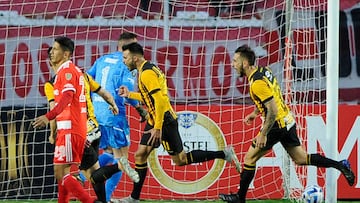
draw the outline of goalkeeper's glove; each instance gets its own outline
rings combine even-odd
[[[89,147],[93,141],[99,139],[101,135],[101,133],[99,129],[100,128],[94,128],[93,130],[87,133],[87,138],[85,144],[86,147]]]
[[[148,113],[143,107],[139,106],[137,107],[136,108],[137,111],[141,117],[141,121],[139,122],[143,122],[146,121],[148,117]]]

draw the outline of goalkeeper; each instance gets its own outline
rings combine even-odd
[[[122,45],[137,41],[136,34],[125,32],[120,35],[118,42],[118,49],[117,51],[98,58],[91,68],[86,72],[90,75],[105,89],[112,94],[119,109],[119,115],[114,115],[108,111],[104,111],[104,108],[106,108],[107,104],[99,95],[93,94],[92,99],[95,109],[95,114],[100,126],[99,128],[101,132],[100,147],[106,151],[100,156],[100,161],[104,160],[104,164],[106,164],[106,160],[101,158],[112,157],[121,162],[124,167],[125,173],[136,183],[139,179],[139,175],[130,165],[128,161],[128,151],[130,143],[130,130],[126,115],[126,103],[136,108],[144,120],[146,119],[147,112],[140,106],[138,101],[120,97],[117,93],[120,86],[124,85],[131,89],[134,89],[135,73],[129,71],[122,61]],[[107,200],[108,202],[112,194],[121,178],[122,173],[118,173],[106,182]]]
[[[93,104],[92,106],[90,95],[90,91],[98,94],[107,101],[110,106],[111,111],[115,114],[118,114],[118,109],[112,96],[97,83],[88,75],[84,73],[85,88],[86,94],[85,92],[86,99],[88,119],[87,126],[87,145],[84,149],[83,155],[79,169],[81,170],[80,176],[75,176],[78,180],[80,179],[82,183],[85,178],[80,178],[83,173],[87,179],[91,180],[92,185],[99,201],[106,202],[105,181],[108,177],[109,178],[114,174],[120,171],[121,166],[117,163],[111,165],[103,166],[99,164],[98,157],[100,132],[98,128],[98,124],[95,118]],[[46,96],[49,104],[51,110],[55,105],[54,98],[54,90],[53,83],[56,77],[56,75],[51,78],[51,81],[46,82],[44,87]],[[52,120],[50,123],[50,133],[49,140],[51,144],[55,144],[56,126],[56,121]],[[48,50],[48,54],[51,52],[51,46]],[[50,66],[52,66],[50,61]]]
[[[250,184],[254,177],[256,168],[256,162],[262,157],[267,154],[276,143],[279,141],[296,164],[301,165],[310,165],[327,168],[330,167],[335,168],[343,174],[351,187],[354,183],[355,177],[352,171],[348,160],[336,161],[325,157],[319,154],[308,154],[302,147],[299,139],[297,136],[295,119],[292,114],[289,108],[285,103],[277,80],[270,69],[267,67],[258,67],[254,65],[256,57],[254,51],[250,49],[246,44],[236,49],[232,62],[232,66],[241,77],[244,76],[248,78],[250,86],[250,94],[251,98],[255,104],[255,110],[245,117],[245,124],[251,124],[259,113],[263,119],[263,123],[260,131],[253,141],[245,156],[243,170],[240,176],[240,187],[237,194],[220,194],[220,199],[228,202],[245,203],[246,194]]]

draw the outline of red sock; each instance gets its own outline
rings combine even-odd
[[[83,203],[93,203],[95,200],[86,192],[82,186],[74,177],[70,175],[66,175],[63,179],[63,184],[67,191],[72,193],[75,197]]]
[[[58,203],[68,203],[69,201],[69,195],[66,189],[64,188],[63,183],[62,181],[59,181],[58,186]]]

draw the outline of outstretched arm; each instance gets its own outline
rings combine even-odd
[[[107,91],[104,88],[100,88],[96,93],[100,95],[110,106],[109,109],[114,113],[112,114],[117,115],[119,112],[119,110],[112,95]]]

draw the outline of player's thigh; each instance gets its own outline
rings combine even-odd
[[[181,152],[174,155],[170,155],[174,163],[179,166],[182,166],[187,164],[186,158],[186,154],[184,150],[182,151]]]
[[[138,147],[137,151],[135,153],[135,162],[140,164],[142,163],[146,163],[147,161],[147,159],[151,152],[154,148],[153,146],[149,146],[141,144]]]
[[[162,145],[169,155],[176,156],[182,152],[183,152],[183,145],[182,141],[178,128],[178,124],[177,120],[172,120],[174,121],[170,122],[163,126],[162,133]],[[180,158],[181,158],[181,156],[177,156]]]
[[[299,165],[305,165],[306,163],[307,157],[307,153],[303,148],[302,146],[296,146],[292,147],[287,147],[285,148],[288,153],[294,162]]]
[[[248,150],[246,154],[245,155],[244,159],[244,163],[250,165],[255,165],[257,161],[267,153],[268,153],[269,150],[267,149],[260,149],[259,147],[255,147],[252,145],[251,145]]]

